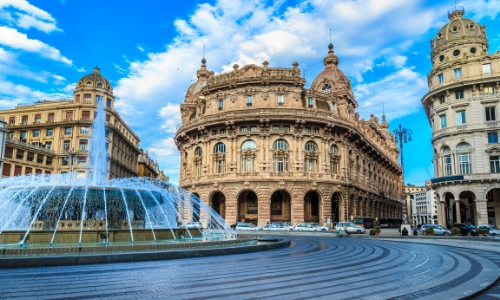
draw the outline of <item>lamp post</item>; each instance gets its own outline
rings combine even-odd
[[[407,214],[406,195],[405,187],[404,170],[404,162],[403,147],[404,143],[407,143],[407,141],[411,141],[411,136],[412,132],[410,129],[402,128],[401,124],[400,123],[399,128],[400,129],[396,128],[393,132],[394,136],[395,136],[396,140],[399,144],[401,152],[401,156],[402,178],[402,189],[403,187],[402,194],[402,199],[403,197],[402,206],[402,223],[404,224],[408,224]]]
[[[73,165],[74,159],[77,154],[74,150],[74,148],[71,149],[71,150],[67,152],[68,154],[69,159],[70,173],[70,180],[72,179],[73,175]]]

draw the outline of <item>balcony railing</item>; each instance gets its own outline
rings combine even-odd
[[[52,154],[55,152],[51,149],[48,149],[44,147],[30,144],[23,142],[11,139],[7,139],[7,141],[5,142],[12,144],[28,148],[40,151],[48,152]]]

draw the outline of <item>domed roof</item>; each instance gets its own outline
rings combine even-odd
[[[450,22],[443,26],[439,31],[436,36],[436,47],[446,44],[450,42],[461,40],[468,37],[474,37],[478,38],[487,42],[486,35],[485,27],[480,25],[476,22],[474,20],[462,18],[464,13],[464,9],[462,7],[458,7],[449,11],[448,15]]]
[[[90,86],[96,87],[98,83],[105,85],[101,88],[106,88],[106,90],[108,86],[111,90],[112,87],[109,81],[104,77],[100,74],[100,69],[96,66],[93,73],[84,76],[78,81],[79,83],[78,85],[86,86]],[[91,83],[91,85],[88,85],[88,83]]]
[[[196,101],[197,100],[193,97],[196,95],[207,85],[207,78],[209,77],[210,73],[206,68],[206,59],[204,58],[201,60],[202,64],[200,68],[197,72],[197,74],[198,80],[189,87],[185,95],[185,103],[195,103]]]
[[[333,92],[339,90],[346,90],[352,92],[349,79],[345,76],[343,72],[337,67],[339,62],[338,58],[334,53],[332,44],[329,44],[329,50],[328,54],[324,59],[324,63],[326,68],[319,74],[315,78],[311,85],[311,89],[327,93]]]

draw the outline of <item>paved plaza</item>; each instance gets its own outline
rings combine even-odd
[[[80,266],[15,269],[0,269],[0,297],[8,299],[144,299],[153,298],[176,299],[381,299],[458,299],[472,296],[475,292],[491,285],[500,275],[500,256],[496,251],[496,243],[476,241],[466,242],[462,240],[434,240],[445,245],[414,243],[418,241],[434,242],[430,239],[414,240],[410,243],[400,240],[389,240],[362,238],[337,238],[318,235],[314,236],[286,236],[292,240],[292,247],[255,253],[161,261]],[[495,299],[495,291],[478,296],[481,299]],[[456,247],[469,244],[475,250]]]

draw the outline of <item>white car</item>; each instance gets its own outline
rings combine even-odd
[[[487,233],[493,236],[498,235],[500,235],[500,229],[495,227],[494,225],[478,225],[477,228],[484,229],[486,232]]]
[[[269,224],[269,223],[264,226],[263,230],[269,230],[286,231],[290,231],[294,229],[294,227],[287,225],[289,224],[283,223],[275,223]]]
[[[339,222],[336,226],[334,230],[337,231],[344,230],[348,233],[365,233],[366,231],[364,227],[362,226],[358,226],[351,222]]]
[[[185,228],[194,228],[203,229],[203,225],[199,222],[189,222],[184,225]]]
[[[319,223],[311,223],[311,225],[319,228],[321,232],[322,231],[328,231],[329,229],[329,227],[320,225]]]
[[[262,230],[262,227],[254,225],[255,224],[249,223],[240,222],[236,224],[235,230]]]
[[[321,228],[310,223],[298,223],[294,228],[295,231],[322,231],[322,229]]]

